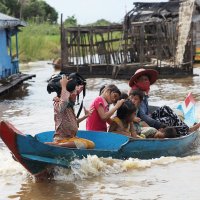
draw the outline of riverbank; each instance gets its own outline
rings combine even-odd
[[[22,32],[19,33],[19,58],[21,63],[26,63],[31,61],[46,60],[52,60],[52,59],[60,57],[60,36],[59,25],[57,24],[53,25],[46,23],[40,24],[36,24],[32,23],[25,26],[27,27],[22,28]],[[13,41],[13,46],[15,46],[15,41]]]

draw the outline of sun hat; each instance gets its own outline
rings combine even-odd
[[[135,81],[141,76],[143,75],[147,75],[149,78],[150,84],[152,85],[156,81],[158,76],[158,72],[157,71],[152,69],[148,69],[140,68],[140,70],[139,68],[131,78],[129,82],[129,86],[131,87],[133,86]]]

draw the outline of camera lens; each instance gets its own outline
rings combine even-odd
[[[73,79],[71,80],[67,83],[67,88],[66,86],[67,91],[71,92],[75,90],[77,84],[76,80]]]

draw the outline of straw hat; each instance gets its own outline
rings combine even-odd
[[[149,77],[149,80],[151,85],[156,82],[158,76],[158,72],[156,70],[150,69],[146,69],[140,68],[140,70],[139,68],[131,78],[129,82],[129,86],[131,87],[133,86],[135,82],[140,76],[145,75]]]

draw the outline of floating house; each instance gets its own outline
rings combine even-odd
[[[193,63],[195,51],[195,47],[198,39],[197,29],[199,24],[197,22],[199,18],[200,10],[200,0],[170,0],[166,2],[139,2],[133,3],[133,9],[128,12],[125,16],[122,24],[114,24],[109,26],[75,27],[65,28],[63,24],[61,26],[61,70],[68,73],[76,71],[87,77],[101,77],[124,78],[128,79],[137,69],[142,67],[147,68],[153,68],[159,71],[160,76],[174,77],[193,75]]]
[[[35,74],[24,74],[19,72],[19,58],[18,41],[18,37],[19,27],[23,27],[26,26],[26,23],[18,19],[8,16],[4,14],[0,13],[0,95],[2,95],[6,94],[24,81],[33,77],[35,77]]]
[[[18,37],[19,27],[23,27],[26,26],[26,23],[20,20],[13,17],[11,17],[2,13],[0,13],[0,80],[8,77],[19,72],[19,60],[18,41]],[[15,39],[15,46],[12,45],[12,43]]]
[[[199,47],[200,41],[200,31],[199,27],[200,17],[199,18],[200,10],[200,0],[170,0],[166,2],[138,2],[134,3],[134,7],[125,17],[125,24],[129,33],[134,39],[132,43],[133,45],[133,51],[132,58],[135,59],[141,63],[156,61],[158,66],[161,67],[171,66],[173,71],[182,69],[183,73],[192,74],[193,72],[193,64],[195,53],[195,48]]]

